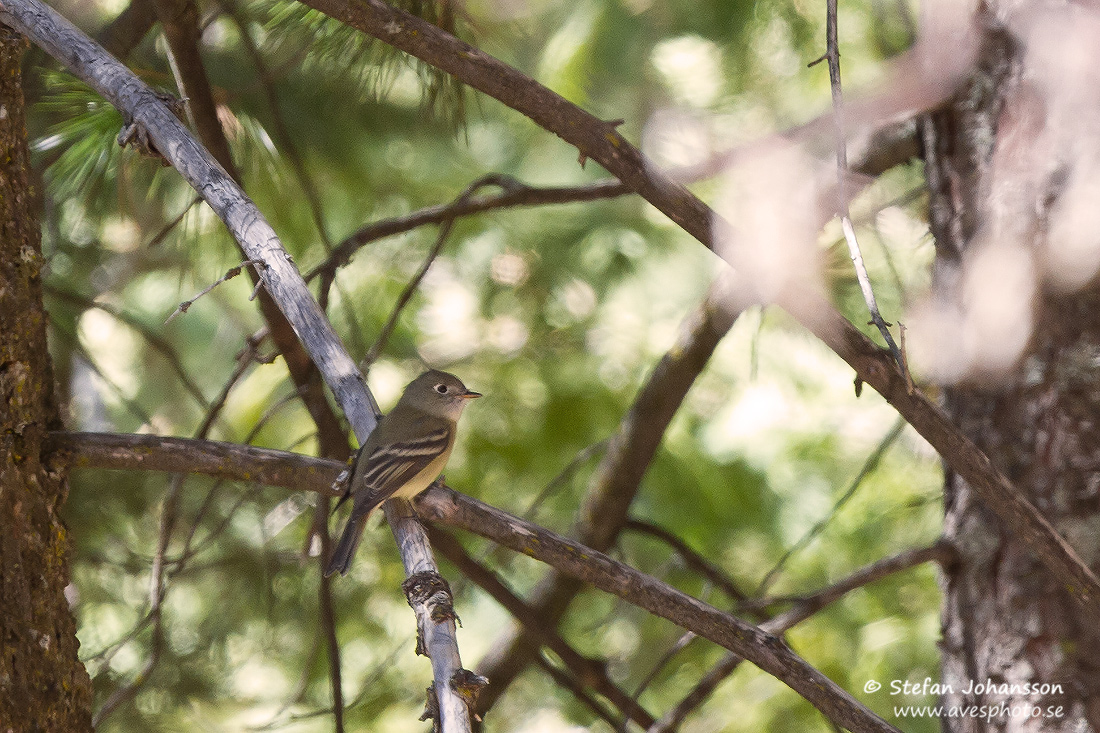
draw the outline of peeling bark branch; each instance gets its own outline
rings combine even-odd
[[[379,410],[359,371],[321,311],[271,226],[230,176],[193,137],[150,88],[65,19],[38,0],[4,0],[0,5],[0,21],[18,28],[147,132],[155,146],[222,219],[249,259],[261,261],[261,278],[265,288],[280,308],[332,391],[360,440],[364,442],[377,423]],[[407,566],[411,563],[435,565],[422,527],[415,521],[395,516],[389,519]],[[441,674],[433,658],[433,668],[437,676],[437,694],[442,698],[442,710],[465,709],[465,703],[449,683],[458,667]],[[445,651],[441,646],[430,651],[448,659],[458,658],[457,647]],[[467,718],[448,730],[469,730]]]

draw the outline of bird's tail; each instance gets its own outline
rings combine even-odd
[[[326,578],[338,572],[342,575],[346,575],[358,545],[367,522],[367,517],[358,517],[353,514],[349,519],[325,571]]]

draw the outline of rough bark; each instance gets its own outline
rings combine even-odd
[[[49,470],[39,459],[48,431],[59,427],[50,362],[46,346],[46,320],[42,302],[41,273],[43,262],[27,145],[19,61],[28,44],[11,29],[0,26],[0,209],[0,469],[0,726],[9,731],[91,731],[92,684],[78,657],[75,623],[63,591],[69,582],[69,535],[58,514],[68,492],[67,472]]]
[[[945,536],[958,550],[958,561],[946,566],[944,576],[942,667],[945,705],[988,706],[1003,712],[990,718],[942,718],[944,731],[1100,731],[1100,628],[1074,608],[1065,587],[990,510],[959,475],[948,470],[945,487]],[[1093,285],[1071,296],[1041,291],[1036,299],[1034,335],[1019,370],[993,385],[961,385],[946,391],[944,404],[957,424],[1048,519],[1095,571],[1100,553],[1100,372],[1095,367],[1100,347],[1100,289]],[[1036,161],[1046,127],[1055,121],[1034,88],[1027,55],[1016,34],[994,19],[990,10],[979,68],[952,104],[926,121],[924,138],[933,232],[937,244],[936,287],[948,291],[957,284],[961,263],[982,242],[990,226],[1005,227],[1040,253],[1057,179],[1042,177],[1049,160]],[[968,690],[991,681],[994,685],[1059,684],[1050,694]],[[1040,718],[1004,712],[1006,708],[1041,710]],[[998,223],[998,211],[1010,204],[1015,211],[1007,222]]]

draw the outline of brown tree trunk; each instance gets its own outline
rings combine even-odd
[[[91,731],[92,684],[77,656],[76,626],[63,592],[69,581],[67,530],[57,514],[68,491],[67,476],[46,467],[39,458],[47,431],[59,427],[46,339],[46,319],[42,302],[41,275],[43,263],[26,136],[19,61],[28,44],[13,31],[0,25],[0,235],[0,468],[0,731]]]
[[[1100,630],[1075,614],[1066,593],[1026,546],[1008,532],[959,477],[948,471],[945,488],[945,536],[958,547],[960,561],[943,574],[942,705],[979,706],[977,717],[941,717],[945,731],[1100,731]],[[951,104],[925,122],[924,139],[932,225],[937,247],[936,282],[942,294],[957,297],[960,279],[975,248],[1016,236],[1041,262],[1052,210],[1058,194],[1057,152],[1045,147],[1060,119],[1051,114],[1051,98],[1034,81],[1031,58],[1011,14],[1026,2],[994,17],[995,9],[987,9],[979,68]],[[1058,295],[1041,283],[1035,299],[1033,332],[1022,363],[1006,377],[965,382],[946,391],[945,404],[955,420],[1095,570],[1100,551],[1100,289],[1093,285],[1072,295]]]

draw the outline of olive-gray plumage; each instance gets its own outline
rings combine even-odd
[[[383,417],[358,452],[351,467],[348,491],[354,499],[353,510],[326,570],[325,575],[346,574],[367,522],[374,509],[387,499],[396,496],[411,498],[427,488],[441,473],[453,448],[457,422],[468,400],[482,395],[469,390],[456,376],[437,370],[430,370],[420,375],[407,386],[394,409]]]

